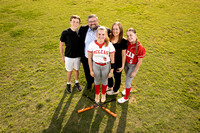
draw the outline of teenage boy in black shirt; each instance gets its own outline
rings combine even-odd
[[[78,34],[77,35],[78,28],[80,24],[80,17],[76,15],[72,15],[74,16],[71,16],[70,21],[71,27],[63,31],[60,38],[60,47],[59,45],[61,56],[62,56],[62,60],[65,64],[65,67],[67,71],[67,86],[66,91],[69,93],[71,93],[71,77],[73,69],[74,67],[75,73],[75,85],[78,91],[81,91],[82,89],[78,81],[79,72],[80,66],[80,50]],[[65,53],[63,50],[63,46],[65,43]]]

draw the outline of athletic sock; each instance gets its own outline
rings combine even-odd
[[[106,90],[108,85],[103,85],[102,83],[102,94],[105,94]]]
[[[77,80],[75,80],[75,83],[79,83],[79,81]]]
[[[95,85],[94,84],[96,93],[98,96],[100,89],[100,84],[99,85]]]
[[[67,82],[67,84],[71,84],[71,82]]]
[[[132,88],[126,88],[126,94],[124,98],[126,101],[128,99],[131,89]]]

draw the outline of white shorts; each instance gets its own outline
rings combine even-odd
[[[73,71],[73,67],[75,70],[79,70],[80,68],[80,63],[81,65],[80,58],[81,57],[75,58],[73,58],[65,57],[65,67],[67,71]]]

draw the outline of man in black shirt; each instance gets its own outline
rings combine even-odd
[[[75,85],[78,91],[82,91],[80,90],[82,89],[78,81],[79,72],[80,66],[80,45],[78,35],[77,33],[79,25],[80,25],[80,21],[81,21],[79,16],[75,15],[73,15],[72,17],[71,15],[70,21],[71,27],[63,31],[60,38],[60,47],[59,45],[61,56],[62,56],[62,60],[65,64],[65,67],[67,71],[67,87],[66,91],[69,93],[71,93],[71,77],[73,69],[74,67],[75,71]],[[65,53],[63,50],[63,46],[65,43]]]

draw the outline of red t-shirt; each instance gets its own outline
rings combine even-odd
[[[126,57],[126,62],[130,64],[137,64],[138,60],[138,58],[144,58],[145,54],[145,49],[140,43],[139,41],[138,44],[138,48],[137,55],[135,55],[136,49],[136,44],[131,44],[128,40],[127,42],[128,46],[127,44]]]

